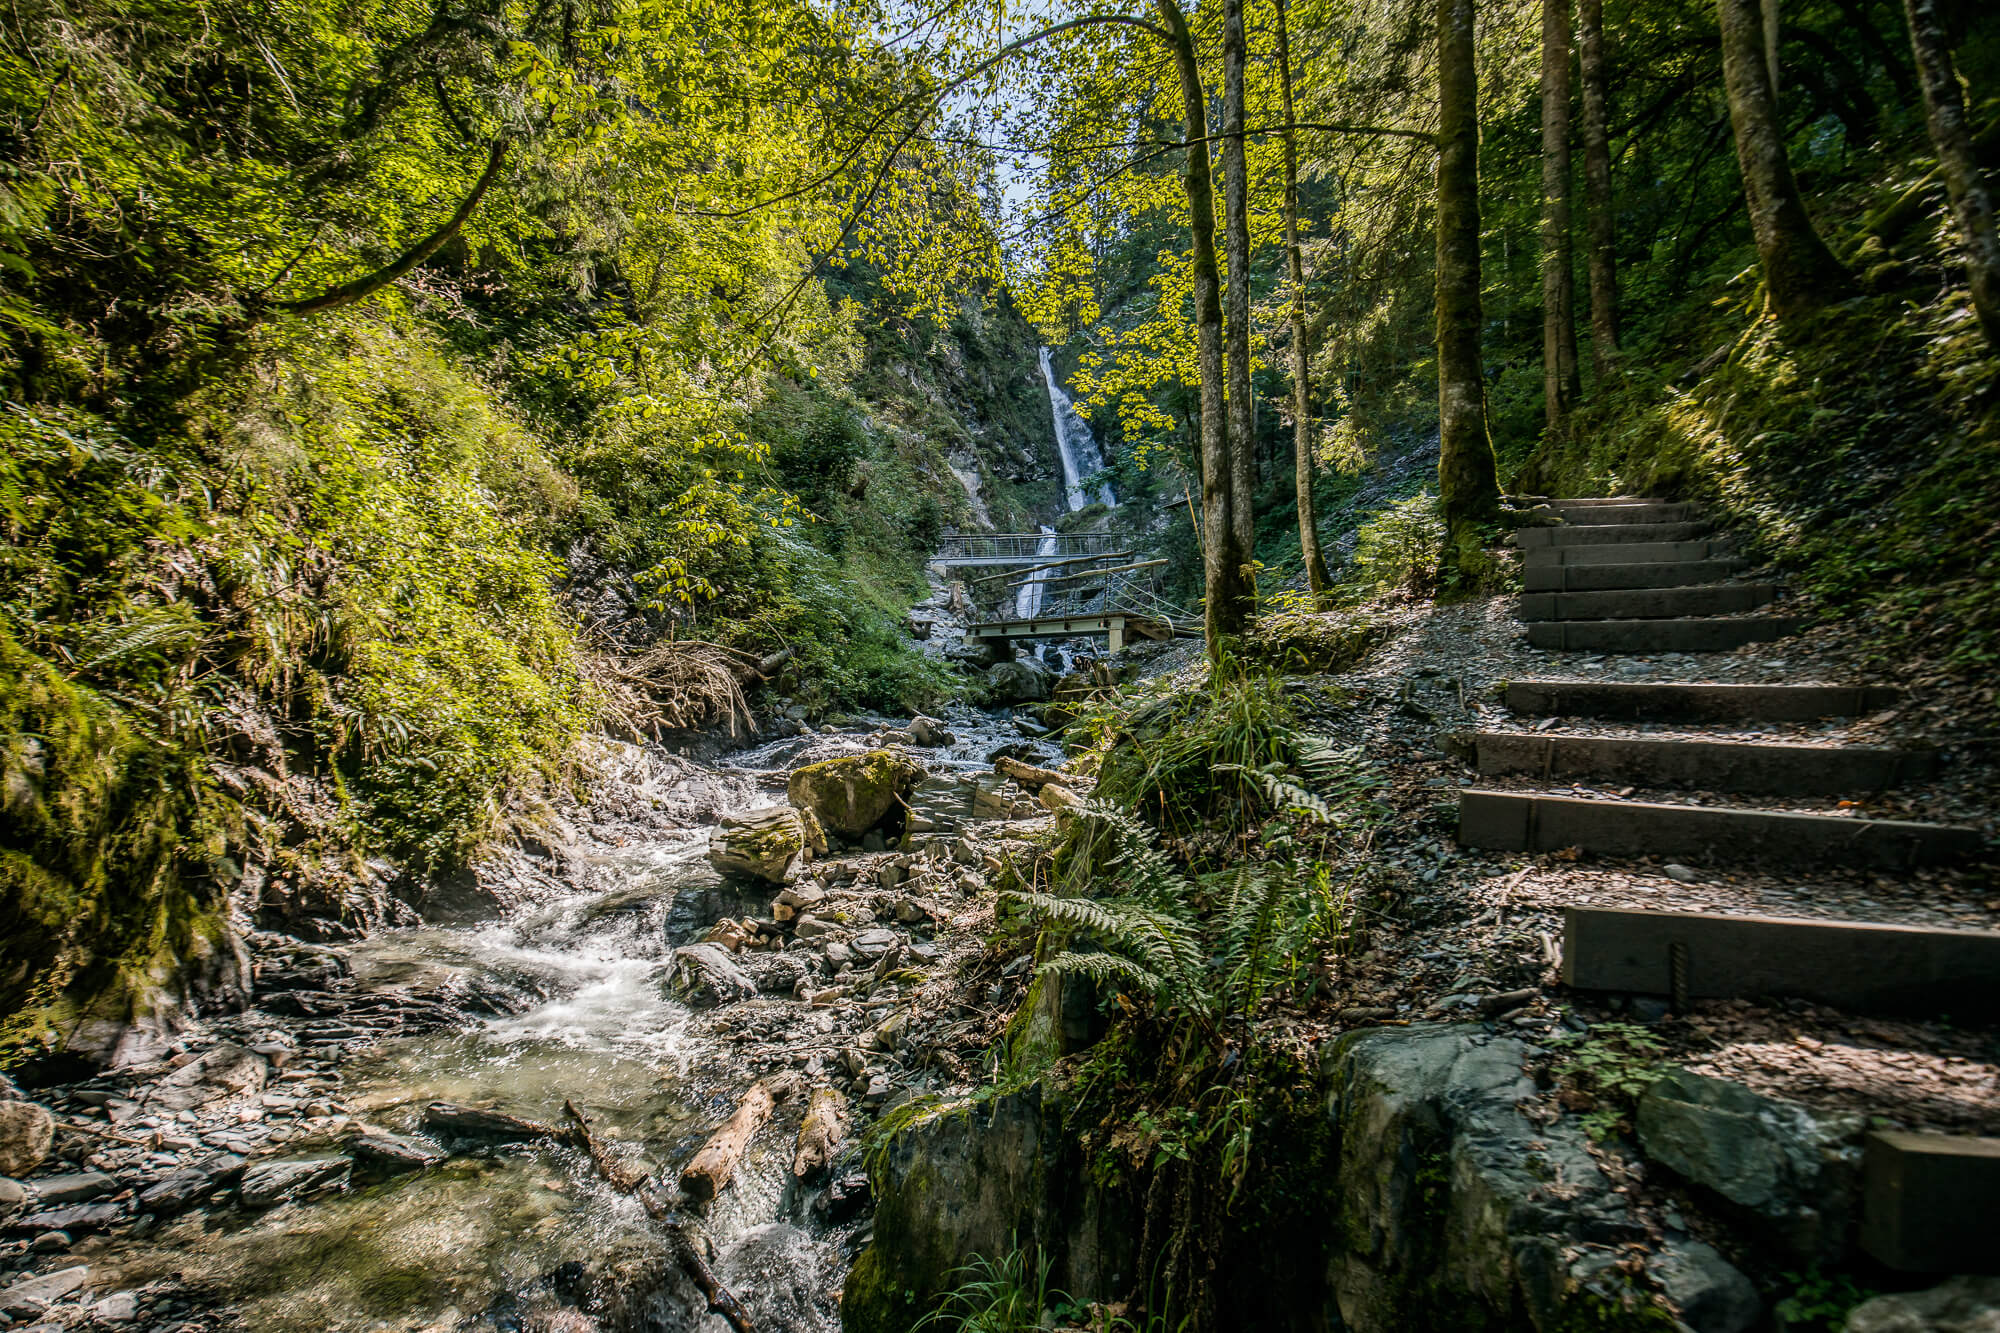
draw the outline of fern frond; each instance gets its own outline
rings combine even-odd
[[[1101,952],[1095,953],[1065,952],[1043,964],[1037,971],[1040,976],[1081,976],[1096,984],[1121,983],[1127,988],[1151,995],[1160,991],[1165,984],[1162,978],[1130,959],[1117,954]]]

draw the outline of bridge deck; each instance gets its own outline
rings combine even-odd
[[[1106,533],[1055,534],[1051,533],[1020,533],[1016,534],[960,534],[944,537],[932,563],[947,565],[993,565],[1028,564],[1067,557],[1104,555],[1114,550],[1118,538]]]

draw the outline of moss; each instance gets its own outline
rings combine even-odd
[[[1245,643],[1245,656],[1288,673],[1339,673],[1353,670],[1365,663],[1390,636],[1387,626],[1367,616],[1354,613],[1289,612],[1263,617],[1256,621]]]
[[[812,811],[826,830],[856,839],[884,822],[900,806],[900,801],[921,774],[921,768],[907,757],[888,750],[874,750],[858,756],[846,756],[805,766],[793,771],[786,788],[792,805]]]

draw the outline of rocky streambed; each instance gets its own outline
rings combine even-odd
[[[845,1269],[867,1239],[866,1178],[853,1163],[856,1137],[873,1112],[917,1089],[968,1091],[993,1021],[975,1007],[928,1008],[918,994],[952,959],[977,950],[990,914],[989,873],[1043,812],[1028,790],[991,772],[996,752],[1050,759],[1003,715],[966,713],[945,723],[792,736],[706,764],[627,746],[608,752],[611,780],[591,803],[548,821],[550,832],[489,861],[482,886],[421,905],[431,922],[336,945],[249,933],[258,982],[251,1010],[203,1019],[150,1063],[0,1093],[0,1328],[205,1330],[726,1329],[669,1237],[676,1233],[761,1329],[833,1330]],[[799,770],[841,773],[890,767],[891,800],[871,817],[827,791],[792,825],[810,846],[758,867],[730,857],[732,815],[787,804]],[[748,1130],[706,1181],[679,1178],[698,1153],[709,1164],[731,1125]],[[587,1150],[564,1106],[586,1114],[619,1182]],[[629,1185],[643,1172],[667,1227]]]

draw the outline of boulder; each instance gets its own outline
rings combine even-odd
[[[1711,1191],[1738,1212],[1756,1220],[1787,1254],[1801,1261],[1838,1259],[1855,1206],[1864,1122],[1857,1116],[1822,1116],[1798,1105],[1766,1098],[1737,1083],[1676,1069],[1654,1084],[1640,1100],[1636,1122],[1639,1141],[1647,1156],[1693,1184]]]
[[[987,669],[985,676],[989,702],[995,706],[1044,702],[1050,699],[1052,690],[1052,672],[1033,658],[1022,658],[998,663]]]
[[[1523,1070],[1529,1048],[1514,1038],[1489,1038],[1469,1023],[1363,1030],[1331,1043],[1323,1058],[1339,1145],[1340,1243],[1326,1272],[1332,1301],[1325,1323],[1355,1333],[1394,1333],[1415,1326],[1479,1328],[1622,1328],[1646,1326],[1632,1316],[1649,1302],[1649,1293],[1616,1264],[1622,1243],[1647,1239],[1648,1230],[1597,1164],[1589,1142],[1573,1118],[1542,1125],[1522,1112],[1537,1090]],[[1449,1310],[1455,1318],[1428,1326],[1412,1314]]]
[[[720,946],[712,944],[696,944],[677,948],[674,952],[671,967],[670,983],[674,993],[686,1003],[697,1008],[715,1007],[754,997],[758,992],[757,984]]]
[[[351,1169],[351,1161],[342,1155],[259,1162],[245,1169],[239,1189],[240,1201],[248,1208],[266,1208],[302,1195],[345,1184]]]
[[[922,768],[909,758],[888,750],[873,750],[863,754],[832,759],[798,768],[789,777],[787,795],[792,806],[812,812],[826,831],[848,839],[858,839],[875,829],[904,804],[903,800],[923,773]]]
[[[185,1110],[223,1097],[254,1094],[261,1091],[267,1081],[269,1065],[265,1058],[240,1046],[224,1042],[163,1078],[148,1094],[148,1102],[174,1110]]]
[[[1696,1240],[1669,1241],[1649,1265],[1649,1270],[1680,1314],[1682,1323],[1695,1333],[1746,1333],[1758,1323],[1763,1306],[1751,1281],[1710,1246]]]
[[[908,731],[913,743],[919,746],[930,748],[948,746],[955,743],[956,737],[939,721],[919,714],[910,721]]]
[[[43,1106],[27,1101],[0,1101],[0,1176],[16,1177],[29,1172],[46,1160],[53,1145],[54,1121],[52,1116]]]
[[[1959,1276],[1924,1291],[1877,1296],[1852,1309],[1844,1326],[1845,1333],[2000,1333],[2000,1277]]]
[[[26,1207],[30,1200],[30,1193],[26,1187],[9,1177],[0,1176],[0,1220],[4,1220]]]
[[[717,872],[782,885],[800,858],[826,849],[825,837],[811,811],[773,805],[725,816],[711,833],[707,859]]]

